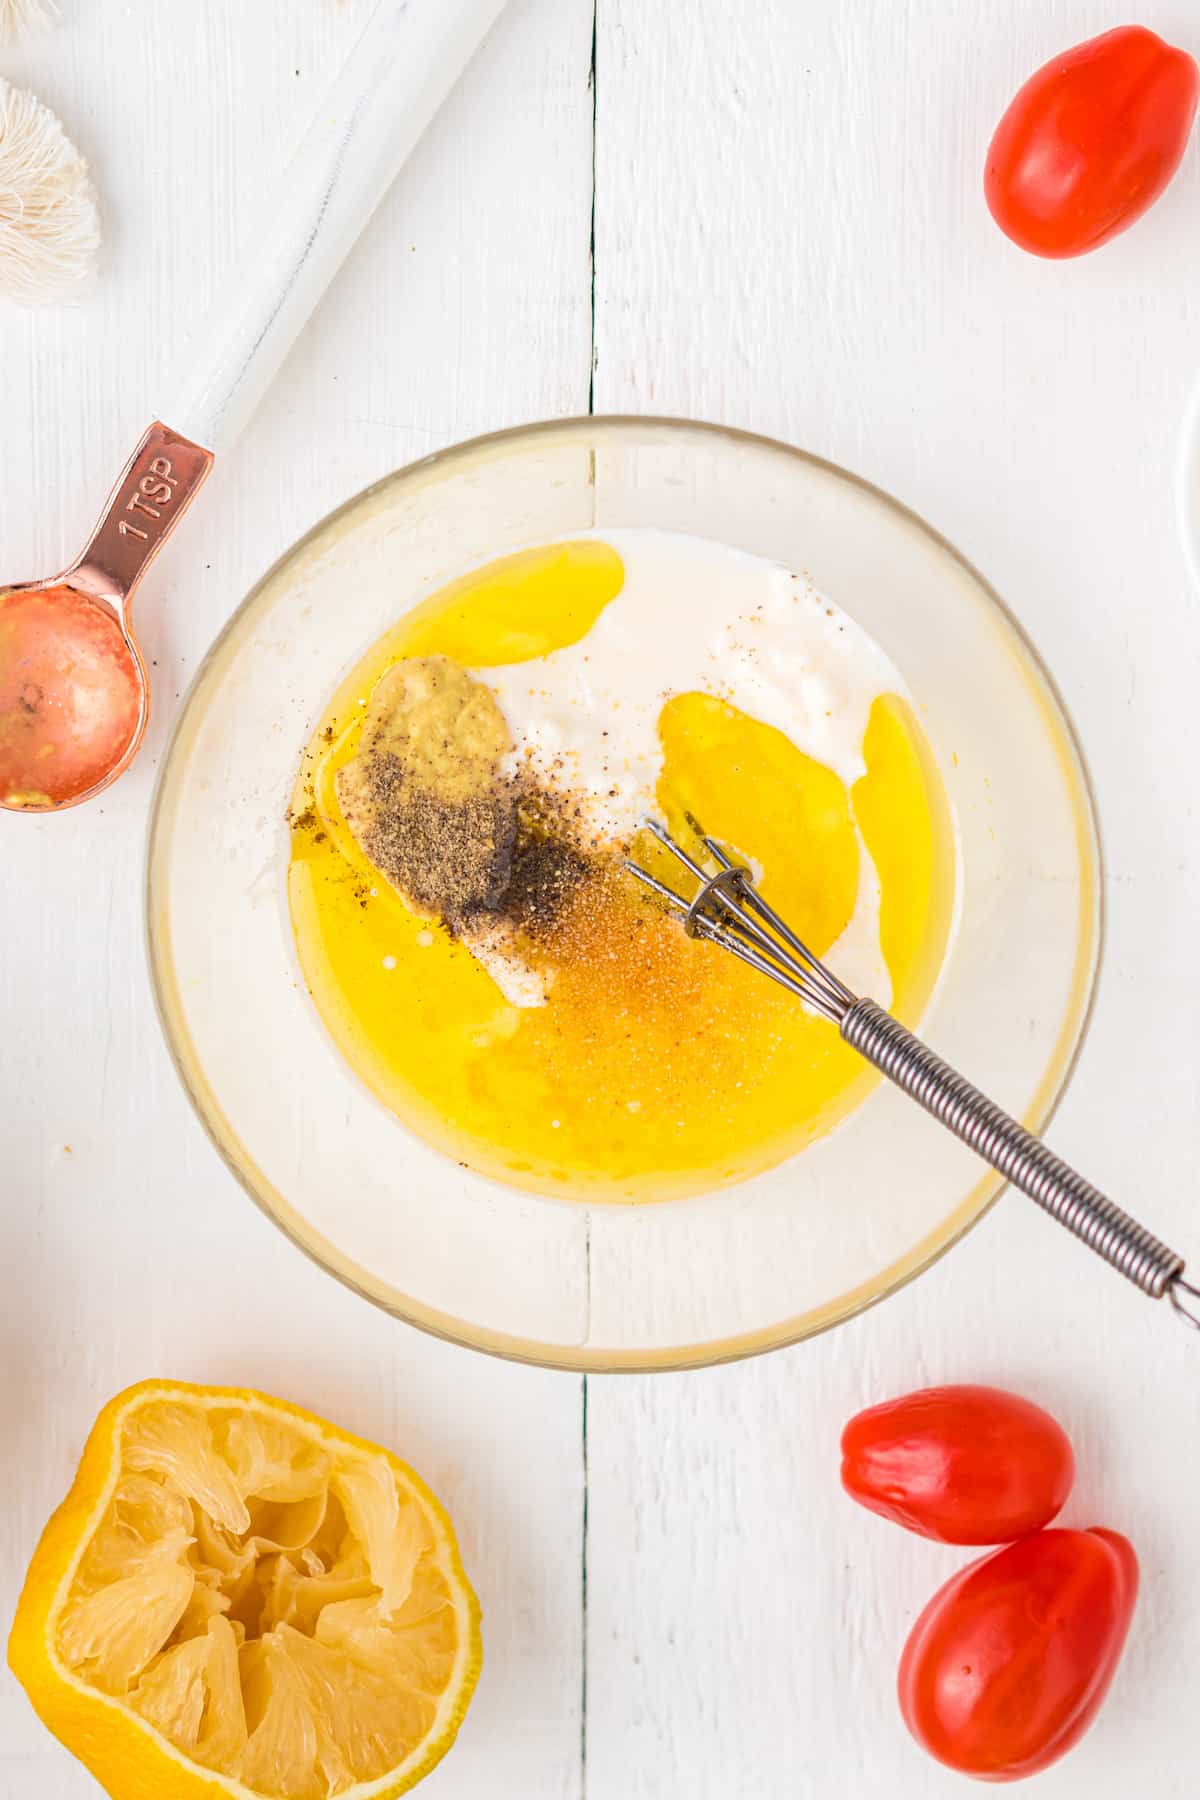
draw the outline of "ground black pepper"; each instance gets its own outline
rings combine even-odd
[[[486,793],[448,801],[411,781],[396,756],[385,754],[371,760],[363,770],[373,823],[362,833],[362,847],[376,868],[420,910],[437,914],[454,933],[484,917],[504,921],[534,937],[548,930],[591,867],[586,857],[570,842],[566,819],[550,797],[533,791],[518,778],[498,777]]]
[[[398,664],[375,686],[356,757],[337,773],[337,790],[347,824],[369,861],[417,910],[435,916],[452,935],[492,937],[498,924],[531,940],[547,934],[575,890],[598,865],[588,854],[588,834],[581,802],[535,774],[526,758],[513,773],[507,726],[490,692],[472,674],[443,657]]]
[[[386,752],[367,761],[362,772],[372,820],[361,836],[362,847],[372,862],[419,910],[439,914],[455,928],[476,912],[495,910],[508,884],[517,837],[517,798],[510,785],[498,780],[489,790],[458,799],[447,799],[410,778],[396,755]]]
[[[548,834],[540,823],[531,827],[526,820],[519,834],[508,882],[498,908],[500,915],[534,938],[548,931],[558,919],[571,896],[591,872],[591,864],[572,844]]]

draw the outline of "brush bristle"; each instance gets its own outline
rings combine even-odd
[[[54,0],[0,0],[0,43],[12,41],[32,32],[49,26],[58,16],[58,8]]]
[[[98,207],[84,159],[65,134],[57,117],[30,92],[13,88],[0,77],[0,292],[24,306],[68,298],[91,273],[100,241]]]

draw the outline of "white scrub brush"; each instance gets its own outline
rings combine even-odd
[[[14,88],[0,77],[0,294],[26,306],[65,298],[91,273],[100,239],[98,209],[84,159],[65,134],[56,116],[31,93]]]
[[[0,0],[0,43],[20,37],[26,33],[49,25],[57,15],[58,8],[53,0]]]

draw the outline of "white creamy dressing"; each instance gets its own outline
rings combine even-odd
[[[624,567],[624,585],[581,641],[536,660],[473,671],[496,694],[515,741],[512,766],[527,759],[546,782],[582,800],[594,831],[626,845],[644,814],[652,812],[663,758],[657,723],[664,704],[675,696],[694,691],[717,697],[784,733],[802,752],[833,770],[848,787],[864,773],[863,743],[872,704],[882,693],[909,694],[895,666],[867,632],[796,571],[710,540],[645,527],[586,533],[614,548]],[[879,879],[860,833],[861,872],[855,912],[829,955],[830,964],[851,986],[889,1005],[892,987],[879,942]],[[514,1005],[539,1004],[544,997],[502,954],[481,957]]]

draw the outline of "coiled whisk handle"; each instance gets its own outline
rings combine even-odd
[[[708,860],[699,860],[676,842],[662,822],[648,818],[643,825],[696,883],[689,899],[631,858],[624,866],[681,921],[689,934],[720,946],[798,997],[815,1013],[838,1027],[843,1040],[1017,1187],[1149,1297],[1169,1300],[1176,1313],[1190,1326],[1200,1331],[1200,1290],[1184,1280],[1185,1260],[1133,1219],[952,1068],[873,1000],[861,999],[815,955],[757,890],[751,872],[691,817],[688,821]]]
[[[1167,1296],[1183,1320],[1200,1330],[1200,1293],[1182,1279],[1185,1261],[1098,1190],[953,1069],[874,1001],[860,998],[847,1010],[839,1025],[845,1041],[1005,1177],[1147,1295],[1158,1300]]]

